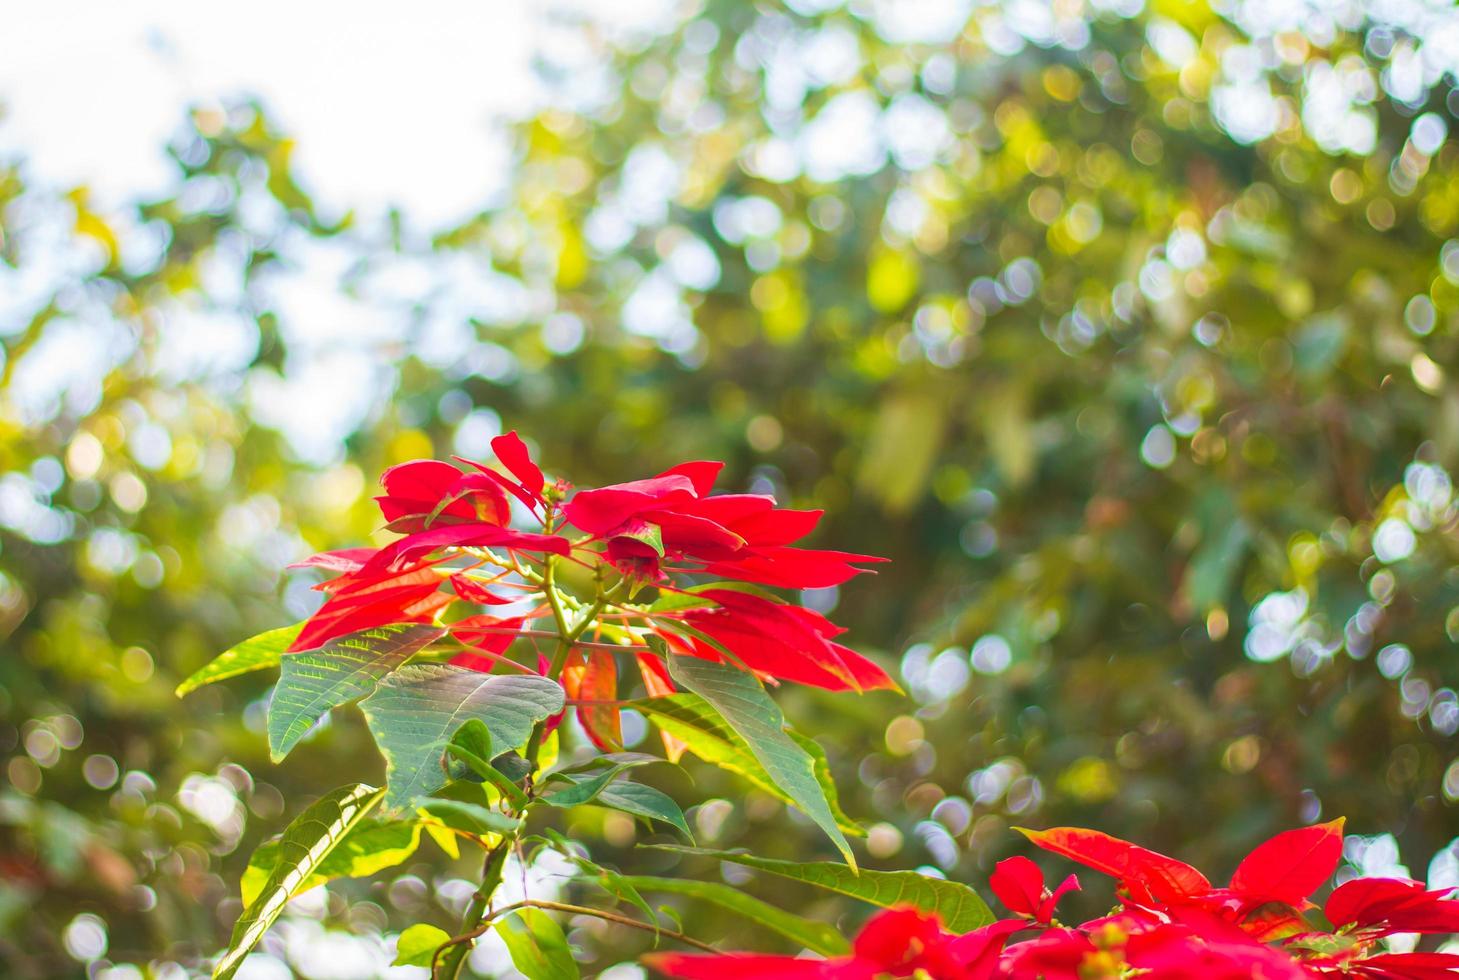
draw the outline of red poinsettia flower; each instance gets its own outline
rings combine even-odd
[[[659,614],[659,619],[678,619],[715,643],[663,627],[657,632],[675,652],[721,662],[727,658],[715,644],[732,654],[739,662],[762,676],[840,691],[897,690],[895,682],[871,660],[832,639],[845,631],[812,610],[731,589],[702,589],[692,594],[697,598],[715,602],[714,606]]]

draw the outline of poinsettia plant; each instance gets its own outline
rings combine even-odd
[[[507,915],[491,904],[510,854],[526,846],[558,847],[599,878],[610,873],[587,864],[580,849],[536,831],[536,814],[588,805],[607,807],[690,834],[682,809],[667,795],[630,776],[638,766],[679,761],[686,752],[731,770],[810,816],[854,867],[845,834],[860,831],[840,810],[824,754],[814,741],[790,730],[764,685],[791,681],[842,692],[896,687],[881,667],[837,641],[841,628],[772,591],[838,586],[881,558],[797,547],[821,517],[820,512],[779,508],[771,495],[710,492],[722,464],[690,461],[648,479],[587,490],[545,476],[515,432],[493,439],[494,462],[415,460],[384,472],[378,504],[393,543],[317,554],[298,564],[333,575],[317,586],[325,600],[306,622],[251,638],[220,656],[180,685],[179,693],[249,671],[277,666],[280,676],[269,703],[266,731],[273,759],[282,761],[334,707],[357,702],[386,761],[386,786],[351,785],[324,796],[254,856],[242,885],[246,908],[215,974],[229,977],[293,896],[332,877],[374,871],[405,859],[423,831],[454,852],[463,843],[483,849],[482,879],[455,937],[425,925],[402,936],[408,962],[429,963],[438,976],[456,976],[473,940],[495,924],[513,947],[559,950],[559,928],[531,902]],[[661,732],[663,755],[623,751],[622,709],[635,708]],[[569,708],[597,751],[585,762],[557,763],[556,731]],[[618,895],[638,895],[625,881],[606,879]]]
[[[254,853],[241,884],[245,908],[213,976],[229,978],[293,897],[334,878],[370,875],[408,859],[425,833],[455,856],[463,846],[480,851],[481,877],[454,934],[422,922],[398,937],[399,963],[428,966],[435,977],[457,977],[474,942],[494,929],[529,980],[578,975],[557,914],[597,916],[700,951],[656,954],[649,961],[668,976],[718,978],[750,967],[771,977],[1093,977],[1210,975],[1428,977],[1459,972],[1459,955],[1385,952],[1379,941],[1393,932],[1450,932],[1459,927],[1459,905],[1412,882],[1362,880],[1340,885],[1323,907],[1329,929],[1313,922],[1309,897],[1332,873],[1341,854],[1340,822],[1289,832],[1255,850],[1223,890],[1187,864],[1095,832],[1069,829],[1028,832],[1030,841],[1116,878],[1121,905],[1108,916],[1071,928],[1055,919],[1059,899],[1079,885],[1072,875],[1052,891],[1027,857],[1002,862],[988,884],[1015,916],[997,921],[973,887],[909,872],[860,871],[846,836],[861,830],[841,809],[823,750],[790,727],[766,689],[786,681],[845,693],[897,688],[878,664],[837,641],[843,630],[781,592],[840,585],[882,558],[799,546],[822,513],[781,508],[770,495],[712,492],[722,464],[690,461],[647,479],[591,489],[547,478],[514,432],[492,440],[493,462],[416,460],[386,470],[378,503],[391,544],[316,554],[299,564],[324,573],[322,605],[303,623],[255,636],[221,655],[180,685],[178,694],[256,669],[279,669],[266,720],[270,755],[281,761],[336,707],[357,702],[386,763],[385,786],[350,784],[323,796]],[[585,847],[555,831],[553,815],[582,806],[606,807],[670,829],[687,840],[677,850],[816,885],[884,908],[852,941],[830,928],[710,881],[625,875],[592,862]],[[841,852],[842,862],[793,862],[695,848],[684,812],[670,796],[633,777],[641,766],[681,763],[686,754],[729,770],[808,816]],[[749,916],[817,957],[789,958],[726,953],[660,923],[643,891],[682,895]],[[541,848],[554,849],[611,899],[607,908],[499,895],[509,858]],[[659,731],[662,754],[625,751],[623,709],[635,710]],[[570,708],[592,750],[565,759],[556,751],[561,722]]]

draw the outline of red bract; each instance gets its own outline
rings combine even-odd
[[[1439,952],[1382,953],[1346,964],[1342,975],[1371,978],[1378,980],[1450,980],[1459,973],[1459,955]]]
[[[568,699],[583,701],[577,708],[577,717],[593,744],[601,750],[607,752],[623,751],[620,711],[615,702],[618,695],[617,661],[612,651],[596,648],[581,652],[575,651],[566,664],[561,680]]]
[[[513,479],[482,463],[461,457],[454,457],[460,462],[477,470],[480,478],[484,479],[517,498],[531,511],[539,516],[546,506],[544,491],[546,484],[542,471],[531,459],[525,445],[514,431],[493,439],[491,443],[494,453]],[[566,492],[567,484],[561,484],[559,490]]]
[[[1324,913],[1335,927],[1350,926],[1380,935],[1402,932],[1425,933],[1459,933],[1459,902],[1448,898],[1449,890],[1428,891],[1421,882],[1402,879],[1378,879],[1352,880],[1336,888],[1324,906]]]
[[[518,635],[524,624],[526,617],[522,616],[503,618],[484,614],[467,617],[454,623],[450,628],[452,636],[472,649],[456,655],[450,662],[454,665],[489,673],[497,664]]]
[[[1302,903],[1331,877],[1341,858],[1344,821],[1340,818],[1328,823],[1288,831],[1277,835],[1255,848],[1239,865],[1231,879],[1230,890],[1252,904],[1280,902],[1295,906]]]
[[[410,561],[418,556],[446,547],[502,548],[513,550],[566,555],[571,551],[568,542],[560,536],[525,532],[483,523],[438,526],[408,535],[380,550],[369,564],[374,566],[387,567]]]
[[[1031,859],[1019,856],[1000,861],[989,881],[990,888],[1008,909],[1016,914],[1030,917],[1042,924],[1050,923],[1056,906],[1062,895],[1080,888],[1077,877],[1071,874],[1052,892],[1046,887],[1043,873]]]
[[[395,569],[371,569],[368,564],[359,566],[315,588],[328,594],[326,601],[306,623],[298,636],[289,648],[290,652],[315,649],[338,637],[381,626],[399,623],[432,623],[441,608],[453,601],[451,594],[439,590],[443,576],[434,569],[434,562],[418,562]]]
[[[813,611],[731,589],[705,589],[694,593],[695,597],[717,603],[714,607],[689,609],[661,615],[661,619],[678,619],[713,640],[747,667],[763,676],[813,685],[831,690],[857,690],[896,689],[895,683],[877,664],[831,639],[845,631]],[[658,628],[659,634],[674,651],[716,661],[728,659],[714,645],[692,635],[685,635],[668,628]]]
[[[1064,856],[1117,879],[1121,888],[1138,901],[1177,901],[1208,893],[1211,888],[1210,882],[1196,869],[1175,859],[1096,831],[1063,827],[1041,831],[1019,830],[1037,846]]]
[[[510,506],[506,494],[500,486],[481,474],[466,474],[447,463],[434,460],[415,460],[389,468],[380,479],[386,493],[375,498],[385,519],[393,530],[418,531],[435,523],[445,524],[479,521],[502,526],[510,519]]]
[[[708,495],[722,463],[692,461],[648,479],[580,492],[563,507],[564,518],[572,525],[607,542],[606,558],[644,579],[659,580],[662,562],[685,563],[685,570],[777,587],[804,589],[838,585],[864,570],[854,566],[885,560],[873,556],[787,547],[812,532],[822,512],[776,509],[773,496],[752,494]]]

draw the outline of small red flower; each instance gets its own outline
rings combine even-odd
[[[1050,924],[1057,903],[1066,893],[1081,889],[1077,877],[1071,874],[1052,892],[1046,887],[1043,872],[1028,858],[1017,856],[999,862],[989,881],[990,888],[1009,910],[1019,915],[1027,916],[1042,924]]]

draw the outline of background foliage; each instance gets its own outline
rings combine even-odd
[[[807,601],[835,609],[857,647],[900,669],[909,698],[782,692],[786,712],[827,748],[847,811],[869,824],[868,865],[917,867],[980,884],[996,860],[1018,849],[1010,824],[1095,826],[1219,870],[1276,829],[1346,814],[1357,867],[1442,866],[1459,822],[1458,572],[1451,472],[1458,456],[1459,152],[1449,139],[1456,15],[1442,6],[1160,2],[751,4],[709,0],[666,34],[603,47],[590,74],[542,63],[558,107],[520,125],[510,194],[456,229],[427,237],[402,214],[381,225],[319,212],[289,172],[290,142],[253,103],[196,111],[177,134],[173,192],[120,212],[38,188],[23,159],[0,160],[0,754],[0,962],[8,976],[57,976],[130,963],[114,976],[179,976],[219,949],[240,907],[234,885],[252,850],[328,785],[382,774],[357,712],[346,711],[278,768],[266,759],[261,675],[173,700],[176,681],[236,640],[306,615],[311,578],[279,570],[308,551],[357,543],[377,532],[369,483],[391,462],[483,448],[500,428],[521,428],[548,468],[589,482],[621,480],[690,457],[728,460],[727,480],[830,511],[815,544],[892,556],[892,566]],[[298,904],[253,970],[320,978],[371,973],[405,923],[453,924],[471,874],[425,846],[417,860],[375,886],[333,886]],[[724,774],[696,767],[683,795],[717,797],[690,814],[704,843],[797,858],[828,849],[811,826]],[[649,832],[610,817],[578,828],[599,859],[654,873],[678,858],[632,850]],[[644,941],[595,923],[572,933],[591,970],[637,955]],[[713,914],[682,905],[689,932],[762,947]],[[849,910],[806,896],[806,912],[835,918]],[[750,892],[784,899],[783,887],[744,877]]]

